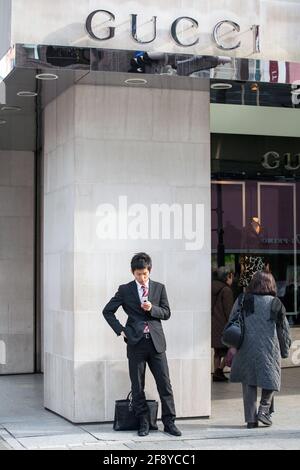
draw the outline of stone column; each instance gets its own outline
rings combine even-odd
[[[45,289],[45,406],[75,422],[92,422],[113,420],[114,400],[125,397],[130,389],[125,343],[113,333],[102,317],[102,309],[121,283],[129,282],[132,278],[130,271],[130,259],[136,252],[147,251],[152,256],[154,265],[152,278],[166,284],[173,315],[164,325],[167,338],[170,369],[179,417],[210,416],[210,284],[211,274],[210,219],[210,160],[209,91],[193,91],[77,85],[49,104],[45,112],[45,233],[44,237]],[[134,240],[120,233],[115,240],[105,240],[100,238],[101,204],[109,204],[116,208],[117,217],[126,215],[120,205],[120,197],[127,201],[128,208],[134,204],[143,204],[149,215],[153,204],[194,208],[199,204],[199,216],[205,216],[198,228],[199,239],[203,233],[204,241],[197,251],[188,251],[190,239],[174,239],[171,229],[171,239],[151,238],[151,226],[143,239]],[[147,393],[149,397],[158,397],[152,378],[147,376]],[[124,233],[126,216],[120,224]],[[126,321],[124,313],[120,312],[119,319]]]

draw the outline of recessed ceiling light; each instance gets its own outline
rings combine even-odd
[[[36,78],[40,80],[50,81],[53,80],[57,80],[58,78],[59,77],[55,74],[49,73],[44,73],[36,75]]]
[[[7,121],[3,120],[0,120],[0,125],[5,125]]]
[[[138,78],[130,78],[126,80],[125,79],[125,84],[132,85],[144,85],[148,83],[146,79]]]
[[[21,108],[17,106],[13,106],[5,105],[1,107],[1,111],[7,112],[20,111],[21,111]]]
[[[35,97],[39,95],[35,92],[25,91],[21,91],[16,94],[20,97]]]
[[[211,89],[216,90],[228,90],[232,88],[233,86],[232,84],[228,83],[214,83],[212,84],[211,85]]]

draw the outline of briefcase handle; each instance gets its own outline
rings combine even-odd
[[[129,408],[133,408],[133,402],[132,395],[132,391],[130,391],[128,395],[126,400],[130,402],[129,404]]]

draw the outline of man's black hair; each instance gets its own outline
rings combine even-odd
[[[131,262],[131,269],[133,273],[137,270],[139,270],[148,269],[150,272],[152,269],[152,262],[151,258],[148,254],[144,253],[137,253],[133,258]]]

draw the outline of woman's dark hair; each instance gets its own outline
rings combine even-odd
[[[137,270],[139,270],[148,269],[150,272],[152,269],[152,262],[151,258],[148,254],[144,253],[137,253],[133,258],[131,262],[131,269],[133,273]]]
[[[277,296],[277,289],[276,282],[273,276],[270,272],[263,271],[261,272],[256,272],[253,277],[247,289],[247,293],[255,294],[260,295],[266,295]]]

